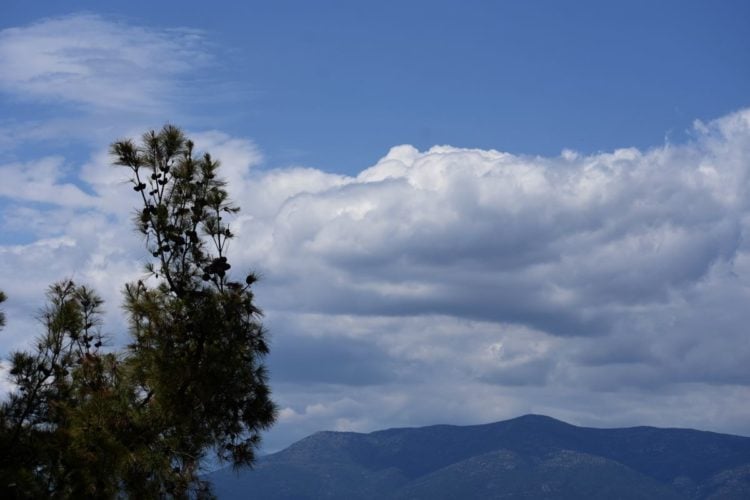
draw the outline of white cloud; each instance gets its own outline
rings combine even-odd
[[[27,163],[13,163],[5,165],[0,165],[0,197],[29,202],[48,203],[65,207],[90,207],[96,203],[96,198],[83,191],[68,179],[71,173],[61,157],[48,157]]]
[[[464,392],[451,392],[466,405],[490,389],[515,402],[509,406],[493,406],[480,413],[490,419],[511,416],[507,408],[549,412],[582,423],[685,425],[750,433],[750,428],[737,424],[746,412],[732,395],[749,389],[750,350],[745,340],[750,286],[747,189],[750,170],[750,110],[744,110],[696,128],[691,142],[641,151],[630,149],[587,156],[566,154],[558,158],[519,157],[500,152],[437,147],[422,153],[407,145],[395,148],[374,166],[355,177],[330,177],[328,189],[317,183],[305,184],[312,172],[294,169],[256,174],[241,204],[252,217],[241,220],[243,262],[260,267],[267,279],[258,291],[277,337],[278,372],[283,376],[327,384],[318,397],[333,398],[362,391],[362,384],[380,395],[412,390],[400,410],[409,413],[430,390],[460,382]],[[688,405],[692,398],[710,405],[683,419],[664,403]],[[315,337],[321,350],[309,349],[311,360],[303,362],[290,344]],[[376,403],[362,412],[374,412],[371,428],[395,423]],[[337,382],[351,389],[331,389],[331,370],[315,367],[316,359],[341,368]],[[292,188],[276,199],[263,196],[271,183]],[[428,403],[421,423],[447,413]],[[552,397],[553,392],[578,396],[582,403],[573,405],[570,398]],[[292,362],[309,370],[286,374]],[[339,418],[361,418],[356,410]],[[631,420],[613,417],[622,410]],[[362,356],[360,341],[370,345]],[[360,371],[349,370],[353,361]]]
[[[189,77],[195,69],[206,64],[209,58],[201,32],[187,29],[161,30],[133,26],[92,15],[78,15],[47,19],[25,27],[10,28],[0,31],[0,89],[26,100],[49,102],[65,102],[103,110],[134,111],[150,112],[162,109],[179,95],[182,90],[175,79]]]
[[[244,195],[249,190],[248,181],[251,168],[261,163],[263,159],[262,154],[255,144],[249,140],[232,137],[227,134],[215,130],[195,133],[187,132],[198,151],[209,152],[214,159],[218,159],[222,167],[222,175],[228,184],[227,188],[235,199]]]
[[[711,125],[711,131],[688,145],[643,151],[624,150],[572,160],[518,157],[503,153],[439,147],[421,154],[402,146],[356,178],[331,178],[328,190],[304,184],[309,171],[289,170],[258,176],[242,203],[249,214],[276,214],[242,221],[242,234],[259,234],[265,245],[242,245],[250,257],[281,282],[300,281],[298,292],[284,299],[274,300],[290,310],[327,311],[371,314],[436,313],[522,323],[561,335],[603,335],[612,331],[618,318],[641,307],[666,302],[673,292],[689,289],[708,277],[712,267],[736,258],[744,229],[742,196],[747,166],[738,160],[736,149],[746,148],[747,138],[725,125],[728,121],[746,129],[748,124],[734,115]],[[274,201],[265,196],[270,178],[278,185],[297,187]]]
[[[4,361],[0,360],[0,400],[4,399],[8,394],[13,391],[14,387],[9,378],[10,374],[10,367],[8,363]]]
[[[244,210],[234,222],[237,239],[230,250],[234,270],[254,266],[264,277],[256,292],[272,333],[271,381],[285,413],[268,440],[273,448],[321,428],[370,429],[441,422],[476,423],[529,412],[546,413],[586,425],[682,425],[750,434],[744,401],[750,388],[750,348],[746,340],[750,293],[750,208],[746,198],[750,169],[750,109],[696,127],[691,142],[641,151],[630,149],[587,156],[569,152],[554,158],[515,156],[507,153],[440,146],[421,152],[408,145],[396,147],[374,166],[351,178],[302,167],[268,171],[254,168],[262,159],[253,142],[212,131],[192,134],[200,146],[222,161],[234,196]],[[10,295],[4,345],[17,344],[29,326],[20,318],[30,306],[39,307],[45,284],[68,274],[97,285],[108,299],[111,330],[120,331],[118,289],[138,274],[142,252],[128,222],[132,193],[101,150],[80,171],[87,188],[49,222],[31,206],[5,213],[6,223],[28,220],[39,241],[0,248],[0,286]]]

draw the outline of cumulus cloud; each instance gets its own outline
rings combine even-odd
[[[195,68],[204,65],[209,58],[201,31],[184,29],[160,30],[134,26],[93,15],[79,15],[47,19],[24,27],[8,28],[0,32],[0,89],[23,99],[47,102],[64,102],[106,110],[143,110],[163,109],[165,103],[179,95],[181,90],[176,83],[177,77],[188,77]]]
[[[618,321],[631,312],[666,304],[710,279],[719,266],[731,265],[740,253],[744,228],[748,113],[742,112],[714,123],[689,145],[658,148],[644,153],[630,149],[585,157],[537,158],[515,156],[498,152],[439,147],[421,153],[408,146],[394,148],[384,159],[355,178],[330,177],[328,189],[305,186],[309,171],[291,169],[259,175],[242,202],[248,214],[276,214],[240,221],[243,234],[272,235],[273,242],[245,247],[249,259],[263,264],[274,280],[299,285],[298,294],[273,301],[293,310],[380,315],[438,314],[522,324],[556,335],[608,335],[618,327]],[[270,178],[275,184],[298,188],[274,200],[264,195]]]
[[[280,423],[268,438],[271,449],[321,428],[356,430],[442,422],[477,423],[535,411],[589,425],[680,425],[750,434],[745,401],[750,390],[750,349],[744,328],[750,321],[750,252],[747,244],[750,215],[747,197],[750,150],[750,109],[694,127],[692,139],[684,144],[583,155],[567,151],[557,157],[518,156],[498,151],[437,146],[422,152],[408,145],[395,147],[376,164],[353,177],[300,167],[264,171],[260,152],[252,142],[215,131],[192,133],[198,145],[221,160],[234,197],[244,210],[234,221],[233,269],[255,268],[264,278],[256,291],[272,334],[271,377],[282,410]],[[9,296],[7,333],[16,343],[22,338],[19,301],[41,304],[32,289],[69,272],[106,290],[113,329],[123,331],[117,308],[119,286],[139,273],[142,252],[128,222],[131,198],[120,172],[106,167],[106,153],[98,152],[80,171],[87,184],[60,208],[55,224],[46,224],[33,206],[5,214],[6,223],[34,219],[35,242],[2,246],[1,270]],[[65,176],[58,176],[52,185],[65,186]]]
[[[315,176],[302,168],[258,173],[242,201],[249,216],[239,221],[244,262],[260,266],[266,278],[260,291],[271,317],[309,318],[292,326],[285,320],[277,330],[291,339],[278,340],[278,370],[284,374],[290,342],[313,335],[325,346],[341,339],[342,345],[327,351],[340,357],[339,385],[361,385],[362,377],[345,375],[343,366],[356,359],[365,374],[377,374],[376,367],[388,366],[393,378],[372,376],[368,383],[392,393],[397,385],[422,381],[400,409],[410,413],[418,394],[457,383],[466,385],[464,403],[489,389],[521,398],[507,408],[498,404],[481,415],[510,416],[506,408],[547,411],[583,423],[602,423],[593,415],[610,413],[617,398],[658,408],[649,412],[629,409],[630,418],[661,425],[678,415],[664,407],[665,395],[689,408],[693,397],[722,407],[721,413],[707,408],[690,409],[703,415],[702,427],[730,426],[733,431],[749,433],[750,428],[738,426],[741,402],[730,395],[748,392],[750,355],[744,326],[749,322],[748,207],[746,196],[750,166],[750,111],[744,110],[706,124],[697,123],[690,142],[642,151],[630,149],[585,156],[567,152],[556,158],[522,157],[500,152],[437,147],[421,152],[409,146],[397,146],[375,165],[355,177]],[[550,396],[556,392],[587,394],[589,407],[573,410],[567,399]],[[370,343],[370,359],[361,359],[355,349],[345,353],[351,338]],[[276,186],[295,187],[276,199],[265,196],[271,178]],[[299,380],[317,381],[313,360],[297,362],[309,372]],[[381,415],[370,427],[384,426],[394,417]],[[302,409],[293,406],[298,426]],[[331,399],[350,392],[334,390]]]

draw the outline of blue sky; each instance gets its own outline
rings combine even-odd
[[[222,161],[231,192],[244,210],[234,223],[233,269],[253,268],[264,275],[256,293],[272,335],[271,381],[282,412],[266,443],[271,451],[320,429],[368,431],[383,427],[487,422],[534,411],[586,426],[642,425],[683,426],[750,435],[750,347],[745,330],[750,320],[750,160],[750,8],[746,2],[178,2],[6,2],[0,20],[0,286],[8,295],[6,328],[0,335],[0,355],[28,345],[39,328],[33,318],[48,283],[66,277],[94,285],[107,300],[107,329],[120,342],[127,333],[119,306],[122,284],[141,277],[145,255],[131,227],[132,193],[106,154],[110,141],[171,122],[184,127],[197,145]]]
[[[749,104],[746,88],[750,87],[749,41],[746,32],[750,11],[746,2],[588,2],[489,2],[485,1],[335,2],[127,2],[22,2],[11,0],[4,4],[3,27],[12,27],[74,12],[98,13],[123,22],[156,28],[185,27],[202,30],[212,48],[213,64],[189,76],[197,96],[179,103],[180,119],[254,138],[263,148],[269,165],[304,164],[331,171],[353,173],[369,165],[394,144],[409,143],[423,149],[439,143],[531,154],[554,155],[566,147],[588,153],[623,147],[647,147],[682,139],[694,119],[712,119]],[[5,117],[45,112],[34,107],[14,106],[5,99],[0,109]]]

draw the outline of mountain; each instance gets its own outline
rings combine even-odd
[[[483,425],[465,426],[440,425],[418,428],[391,429],[364,434],[347,432],[318,432],[277,453],[262,458],[254,470],[235,473],[230,467],[208,475],[220,500],[249,499],[275,500],[330,499],[553,499],[750,499],[750,438],[685,429],[666,429],[647,427],[604,429],[577,427],[545,416],[527,415],[515,419]]]

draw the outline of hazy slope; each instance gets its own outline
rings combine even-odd
[[[434,426],[419,428],[391,429],[368,434],[329,432],[319,432],[261,460],[255,470],[236,474],[227,468],[209,475],[220,499],[312,499],[397,498],[401,499],[480,498],[603,498],[612,499],[728,498],[750,498],[750,438],[684,429],[662,429],[647,427],[616,429],[597,429],[576,427],[545,416],[529,415],[510,420],[478,426]]]

